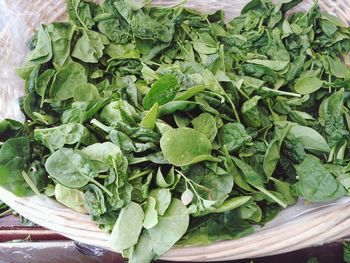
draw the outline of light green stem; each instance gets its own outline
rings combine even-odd
[[[141,177],[145,175],[150,173],[152,171],[150,170],[147,170],[143,171],[134,175],[128,179],[130,180],[128,181],[131,181]]]
[[[281,200],[269,191],[267,190],[263,187],[252,185],[254,187],[260,191],[261,192],[268,196],[277,203],[284,208],[288,207],[287,206],[287,204],[286,204]]]
[[[1,213],[0,214],[0,218],[1,218],[8,215],[12,213],[12,209],[9,209]]]
[[[28,174],[24,171],[22,171],[22,175],[25,181],[31,189],[35,194],[36,195],[40,198],[43,199],[43,198],[40,192],[34,183],[30,178]]]
[[[89,122],[93,125],[99,128],[107,133],[108,133],[113,129],[111,128],[110,127],[105,125],[96,119],[93,119]]]

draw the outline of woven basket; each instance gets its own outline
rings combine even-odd
[[[343,198],[334,203],[306,205],[301,202],[294,206],[286,209],[274,220],[262,228],[257,228],[255,233],[249,236],[238,240],[218,242],[207,246],[175,247],[162,256],[163,260],[182,261],[210,261],[229,260],[264,256],[282,253],[333,241],[343,237],[350,236],[350,198]],[[23,120],[23,116],[19,109],[18,99],[23,93],[23,82],[15,74],[15,68],[21,64],[27,52],[26,43],[35,29],[42,23],[50,23],[58,20],[63,21],[65,17],[65,0],[0,0],[0,120],[5,117]],[[25,217],[34,222],[57,232],[72,239],[92,245],[108,249],[108,242],[109,234],[101,231],[88,215],[80,214],[62,206],[52,199],[45,197],[41,199],[37,197],[19,198],[0,187],[0,199]],[[200,11],[206,12],[219,9],[225,9],[227,20],[237,15],[248,0],[188,0],[187,5]],[[319,0],[320,7],[325,11],[335,14],[345,21],[350,22],[350,0]],[[159,0],[153,4],[162,5],[173,5],[179,1]],[[308,9],[312,4],[312,0],[308,0],[299,5],[298,9]]]

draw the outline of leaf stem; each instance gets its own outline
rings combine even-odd
[[[43,198],[40,192],[37,187],[26,172],[23,169],[22,174],[22,175],[25,181],[31,189],[35,194],[36,195],[40,198],[43,199]]]
[[[147,170],[140,172],[134,175],[127,180],[130,181],[131,181],[141,177],[145,175],[150,173],[152,170]]]
[[[110,127],[105,125],[96,119],[93,119],[89,122],[93,125],[99,128],[107,133],[108,133],[113,129]]]
[[[0,218],[1,218],[8,215],[12,213],[12,209],[11,208],[1,213],[0,214]]]
[[[89,181],[95,184],[99,187],[111,197],[112,196],[114,195],[106,188],[100,183],[96,180],[94,178],[90,178],[89,176]]]
[[[194,185],[198,187],[203,189],[204,191],[209,192],[211,191],[207,188],[201,185],[200,185],[192,180],[188,178],[182,173],[178,170],[174,170],[179,174],[180,174],[181,177],[184,177],[182,178],[186,181],[186,185],[188,183],[191,187],[195,193],[198,199],[203,200],[201,201],[206,200],[200,196],[196,190],[194,186]]]
[[[274,95],[287,96],[296,97],[301,98],[302,96],[301,94],[290,92],[278,90],[276,90],[266,87],[262,87],[259,89],[265,92],[270,92],[274,94]]]
[[[241,122],[241,121],[236,108],[232,101],[228,96],[226,93],[225,96],[231,106],[236,119],[240,124]]]
[[[333,147],[330,152],[327,162],[329,163],[332,162],[335,152],[336,148],[335,150],[335,147]]]
[[[287,206],[287,204],[286,204],[281,200],[269,191],[263,187],[254,185],[251,185],[269,197],[277,203],[284,208],[288,207]]]

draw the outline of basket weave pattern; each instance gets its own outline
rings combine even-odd
[[[282,222],[277,225],[269,225],[265,228],[257,230],[255,234],[238,240],[218,242],[212,245],[199,247],[174,248],[161,257],[161,259],[179,261],[199,261],[230,260],[243,258],[264,256],[276,254],[333,241],[350,234],[350,203],[340,203],[336,205],[321,207],[290,221]],[[63,21],[66,17],[65,0],[0,0],[0,119],[7,117],[18,119],[24,119],[18,107],[18,99],[23,93],[23,81],[16,77],[15,68],[21,64],[27,52],[26,43],[37,27],[42,23],[48,24],[54,21]],[[64,207],[49,198],[41,199],[36,197],[24,198],[19,198],[0,187],[0,198],[28,219],[78,241],[108,249],[108,234],[100,231],[97,225],[87,215],[79,214]],[[189,0],[186,4],[189,8],[194,8],[202,12],[206,12],[221,9],[225,10],[227,20],[237,15],[248,0]],[[350,0],[319,0],[319,4],[323,10],[334,14],[350,24]],[[153,4],[170,6],[178,3],[180,1],[168,0],[155,0]],[[297,8],[307,10],[312,4],[313,0],[306,0]],[[6,10],[3,15],[1,10]]]

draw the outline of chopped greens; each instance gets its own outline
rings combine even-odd
[[[285,14],[301,0],[285,0],[275,5],[271,0],[253,0],[244,7],[240,16],[225,24],[223,10],[202,16],[180,4],[173,8],[156,7],[127,0],[106,0],[100,4],[79,0],[67,0],[68,22],[40,26],[30,44],[32,48],[23,67],[17,73],[25,80],[25,96],[19,101],[27,120],[23,124],[11,119],[0,120],[0,185],[19,196],[40,195],[45,194],[76,211],[89,214],[103,230],[111,232],[110,245],[134,262],[148,262],[158,257],[175,245],[201,245],[220,240],[235,239],[254,233],[254,225],[263,225],[276,216],[281,209],[296,202],[299,197],[311,202],[331,201],[350,193],[350,178],[350,69],[345,65],[350,48],[350,29],[336,17],[321,12],[317,2],[309,11]],[[0,203],[1,211],[6,208]]]

